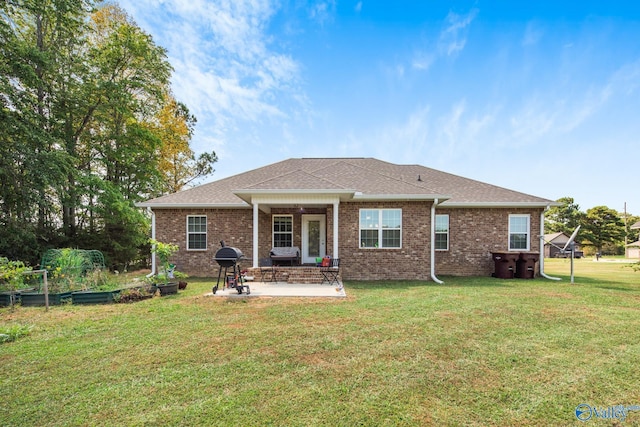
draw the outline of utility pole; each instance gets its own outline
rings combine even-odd
[[[624,215],[625,235],[625,257],[626,255],[628,240],[628,235],[627,216],[627,212],[626,207],[627,205],[625,201],[624,204]]]

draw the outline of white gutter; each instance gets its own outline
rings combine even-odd
[[[155,214],[151,208],[147,206],[147,212],[150,213],[151,217],[151,239],[155,240],[156,236],[156,227],[155,218],[156,220]],[[152,262],[151,271],[147,276],[147,277],[151,277],[155,275],[156,269],[156,259],[155,252],[156,251],[152,250]]]
[[[548,201],[542,202],[450,202],[446,201],[442,203],[442,207],[451,208],[547,208],[550,206],[560,206],[560,204],[556,202],[549,203]]]
[[[437,200],[447,200],[451,198],[451,195],[437,194],[369,194],[355,193],[352,200],[361,201],[419,201],[426,200],[424,201]]]
[[[545,278],[558,281],[562,278],[548,276],[544,271],[544,243],[545,245],[544,238],[544,221],[545,211],[549,208],[548,204],[542,212],[540,216],[540,271],[540,275]]]
[[[443,284],[444,282],[436,277],[435,272],[435,212],[435,208],[438,203],[437,197],[433,202],[431,209],[431,239],[430,246],[431,250],[430,263],[430,274],[433,281],[439,284]]]
[[[245,203],[223,203],[221,204],[209,203],[156,203],[140,202],[142,203],[136,203],[135,206],[140,208],[171,209],[188,209],[192,208],[213,209],[247,209],[253,207],[249,204]]]

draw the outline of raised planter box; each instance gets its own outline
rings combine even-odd
[[[1,292],[0,295],[0,306],[8,306],[12,305],[11,297],[12,298],[11,292],[7,291],[8,292]],[[19,292],[15,292],[13,293],[14,303],[17,303],[20,299],[20,294]]]
[[[11,306],[11,291],[4,291],[0,293],[0,306]],[[31,292],[35,290],[32,288],[26,288],[24,289],[20,289],[13,292],[13,297],[14,299],[13,304],[21,302],[21,294],[27,292]]]
[[[21,306],[45,306],[45,295],[41,293],[26,292],[28,293],[21,293]],[[68,301],[72,298],[72,291],[66,292],[49,294],[49,305],[59,305]]]
[[[80,291],[72,293],[72,300],[73,304],[106,304],[114,302],[114,297],[120,293],[121,289],[110,291]]]

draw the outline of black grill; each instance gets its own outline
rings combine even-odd
[[[219,266],[219,271],[217,283],[212,290],[214,294],[216,293],[219,288],[221,275],[224,281],[223,286],[236,289],[238,294],[241,294],[243,290],[248,294],[250,294],[249,286],[243,284],[244,280],[239,266],[239,262],[246,259],[240,249],[226,245],[224,241],[220,241],[221,247],[216,253],[214,258]],[[224,267],[224,276],[221,274]]]

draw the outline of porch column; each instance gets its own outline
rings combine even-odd
[[[253,206],[253,267],[258,269],[259,265],[259,256],[258,252],[259,250],[259,242],[258,238],[259,234],[258,226],[259,220],[259,208],[258,203],[254,203]]]
[[[339,222],[338,218],[339,218],[338,212],[339,206],[339,199],[333,203],[333,258],[339,258],[339,251],[338,249],[339,245],[338,238]]]

